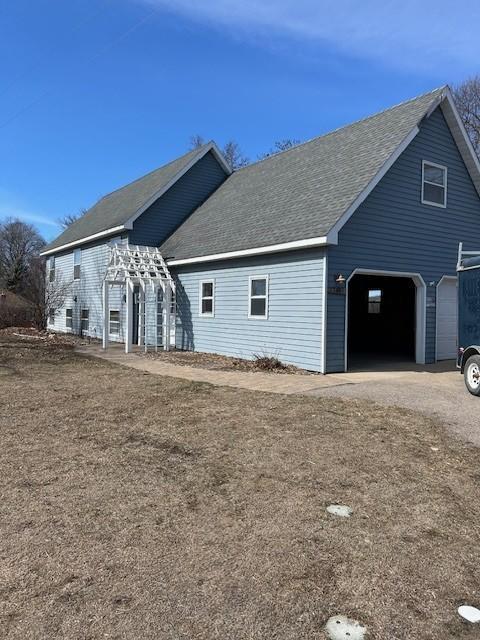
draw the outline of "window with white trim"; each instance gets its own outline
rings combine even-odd
[[[73,309],[71,308],[67,308],[65,312],[66,314],[66,321],[65,319],[67,329],[73,329]]]
[[[200,300],[199,305],[199,316],[213,317],[214,315],[215,304],[214,303],[214,293],[215,289],[214,280],[204,280],[200,281],[199,288],[199,296]]]
[[[75,249],[73,253],[74,261],[74,280],[76,280],[80,279],[81,275],[81,264],[82,250],[80,249]]]
[[[250,276],[249,281],[249,302],[248,317],[251,318],[266,319],[268,316],[268,276]]]
[[[81,312],[81,333],[88,332],[89,328],[89,310],[87,309],[82,309]]]
[[[422,165],[422,192],[421,203],[445,208],[447,203],[447,167],[431,162],[423,160]]]
[[[113,335],[119,335],[120,331],[120,310],[109,310],[109,333]]]
[[[54,282],[55,280],[55,258],[56,257],[52,256],[49,259],[49,282]]]

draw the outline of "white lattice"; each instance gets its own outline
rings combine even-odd
[[[134,290],[138,291],[137,305],[138,313],[138,346],[142,346],[147,350],[148,346],[153,346],[157,350],[159,339],[163,349],[169,350],[171,342],[174,338],[175,328],[175,283],[158,248],[124,244],[119,244],[110,247],[109,259],[103,285],[103,308],[104,312],[103,347],[107,348],[109,340],[109,288],[116,285],[124,287],[126,306],[125,351],[130,352],[132,348],[134,297]],[[163,291],[160,306],[158,300],[158,290]],[[159,316],[161,320],[160,326],[158,320]]]
[[[122,284],[129,280],[135,284],[145,284],[149,282],[160,284],[165,290],[165,283],[169,282],[173,291],[175,291],[175,284],[159,249],[155,247],[140,246],[136,245],[122,244],[111,246],[108,266],[105,279],[110,284]]]

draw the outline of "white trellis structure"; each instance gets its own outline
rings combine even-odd
[[[152,343],[156,351],[160,337],[163,350],[170,350],[172,322],[175,326],[175,283],[158,248],[125,244],[118,244],[111,247],[107,269],[103,283],[103,349],[108,348],[110,319],[109,300],[109,291],[111,286],[124,286],[126,307],[125,338],[125,353],[132,351],[132,344],[134,313],[134,290],[138,285],[138,344],[144,346],[145,352]],[[162,291],[161,302],[161,313],[159,313],[159,291]],[[160,328],[161,334],[159,336],[159,315],[161,316]],[[148,318],[153,318],[151,325],[148,324]]]

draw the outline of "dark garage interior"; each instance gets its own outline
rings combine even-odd
[[[348,290],[348,357],[349,369],[385,363],[415,362],[415,311],[416,289],[414,282],[409,277],[399,277],[368,275],[358,274],[350,280]]]

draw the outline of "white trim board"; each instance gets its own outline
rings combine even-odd
[[[427,297],[426,292],[427,288],[422,276],[418,273],[390,271],[358,268],[351,273],[346,282],[345,311],[344,334],[344,371],[348,372],[348,323],[349,301],[349,281],[356,275],[374,275],[392,277],[398,277],[411,278],[416,286],[416,307],[415,312],[416,316],[415,347],[415,362],[418,364],[425,364],[426,356],[426,301]]]
[[[259,247],[255,248],[208,255],[182,259],[166,259],[167,265],[172,266],[191,264],[228,259],[273,253],[312,247],[324,246],[328,244],[326,236],[322,236],[303,240],[293,241],[284,243]]]
[[[41,256],[53,254],[58,253],[66,249],[83,244],[96,239],[117,233],[125,229],[124,225],[120,225],[91,235],[75,241],[44,251],[40,253]]]

